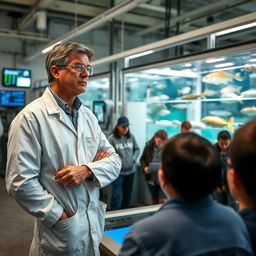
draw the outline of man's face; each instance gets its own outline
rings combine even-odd
[[[88,56],[82,53],[73,53],[69,56],[67,64],[66,62],[67,67],[63,68],[59,68],[58,75],[59,76],[55,79],[58,85],[65,94],[71,96],[69,97],[73,97],[85,92],[86,91],[89,74],[85,68],[82,72],[77,72],[74,67],[76,65],[81,64],[85,66],[90,66]]]
[[[225,139],[219,139],[218,141],[218,145],[221,151],[221,152],[226,153],[227,153],[230,145],[230,141],[229,139],[223,140]]]
[[[129,127],[128,126],[124,126],[118,125],[117,128],[121,136],[122,136],[126,135],[129,129]]]

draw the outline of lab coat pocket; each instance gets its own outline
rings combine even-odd
[[[99,244],[102,238],[104,230],[105,222],[105,218],[106,204],[100,201],[99,202],[97,209],[97,215],[95,217],[97,216],[96,225],[96,234],[98,235],[97,239],[97,243]]]
[[[82,244],[80,240],[81,239],[80,230],[79,226],[80,226],[78,213],[69,218],[62,221],[57,222],[53,227],[49,228],[41,224],[40,227],[40,246],[42,251],[42,255],[51,255],[52,250],[56,255],[63,255],[63,253],[69,253],[73,252],[75,255],[79,255],[79,251],[82,251],[83,248],[81,248]]]

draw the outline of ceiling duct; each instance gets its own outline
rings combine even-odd
[[[40,0],[36,2],[36,3],[29,11],[21,21],[19,25],[19,30],[25,29],[28,26],[37,18],[37,11],[40,9],[45,8],[51,4],[54,0]]]
[[[40,55],[41,55],[43,50],[45,49],[49,49],[59,42],[64,42],[69,40],[79,35],[89,31],[103,24],[107,21],[108,21],[117,16],[127,12],[133,9],[139,5],[148,1],[149,0],[133,0],[129,1],[126,1],[110,9],[96,17],[85,23],[77,27],[71,31],[47,44],[44,48],[42,48],[35,53],[35,54],[28,56],[24,59],[24,62],[28,62],[31,61]],[[45,50],[44,53],[46,52]]]

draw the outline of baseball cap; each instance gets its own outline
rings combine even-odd
[[[124,126],[129,126],[129,121],[127,117],[123,116],[122,116],[120,117],[119,117],[117,121],[117,125]]]

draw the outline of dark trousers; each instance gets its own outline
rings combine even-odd
[[[130,206],[131,195],[133,186],[134,174],[133,172],[132,174],[126,175],[119,175],[119,176],[112,184],[112,191],[111,206],[111,210],[115,210],[129,208]]]

